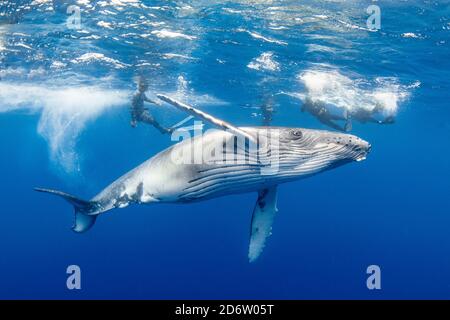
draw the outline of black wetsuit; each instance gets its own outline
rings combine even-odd
[[[273,118],[274,109],[273,107],[273,103],[272,99],[269,99],[266,103],[261,106],[262,112],[263,121],[262,122],[263,126],[270,126],[272,122]]]
[[[341,131],[349,131],[350,127],[348,118],[344,116],[333,115],[326,107],[318,103],[315,103],[311,101],[306,101],[302,106],[302,111],[307,111],[318,119],[322,123],[336,130]],[[333,121],[338,121],[340,120],[344,120],[348,123],[343,127]]]
[[[134,124],[139,121],[139,122],[143,122],[149,124],[153,126],[157,129],[163,134],[172,132],[171,130],[163,127],[156,121],[150,113],[148,109],[144,107],[144,103],[147,102],[152,103],[156,103],[150,99],[146,96],[144,92],[137,91],[134,95],[132,99],[131,116],[132,120],[132,124]]]

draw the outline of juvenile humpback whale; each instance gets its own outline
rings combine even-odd
[[[232,194],[248,192],[259,192],[253,213],[248,257],[251,262],[257,258],[264,248],[266,239],[271,233],[272,223],[277,210],[277,185],[283,183],[310,176],[350,162],[364,160],[371,148],[369,143],[353,135],[324,131],[299,128],[277,127],[236,127],[190,106],[163,95],[157,95],[160,99],[176,107],[220,128],[195,137],[186,139],[162,151],[115,181],[89,201],[55,190],[36,188],[37,191],[49,193],[60,196],[73,205],[75,212],[75,223],[72,229],[76,232],[84,232],[91,228],[99,215],[115,208],[123,208],[133,203],[146,204],[162,202],[177,203],[187,203]]]

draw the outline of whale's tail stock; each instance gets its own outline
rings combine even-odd
[[[72,228],[73,232],[81,233],[89,230],[95,223],[97,216],[98,215],[94,213],[99,211],[97,209],[98,205],[96,202],[83,200],[74,196],[60,191],[48,189],[40,188],[35,188],[34,190],[39,192],[46,193],[58,196],[62,198],[68,202],[74,207],[75,215],[74,224]]]

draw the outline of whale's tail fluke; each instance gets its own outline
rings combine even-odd
[[[97,211],[97,205],[95,202],[83,200],[78,198],[74,196],[60,191],[48,189],[39,188],[35,188],[34,190],[40,192],[52,194],[61,197],[68,202],[74,207],[75,215],[74,224],[72,230],[78,233],[81,233],[89,230],[95,223],[97,216],[98,215],[92,214]]]

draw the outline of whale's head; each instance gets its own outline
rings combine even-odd
[[[297,128],[286,128],[280,130],[279,137],[279,154],[280,168],[285,168],[288,170],[294,170],[298,174],[312,174],[337,167],[350,162],[365,160],[371,149],[371,144],[354,135],[335,132]]]

